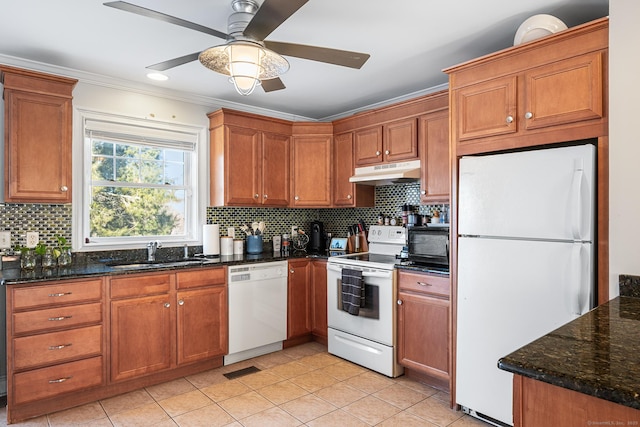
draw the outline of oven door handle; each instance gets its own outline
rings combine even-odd
[[[390,278],[392,275],[392,271],[380,271],[376,272],[362,271],[362,276],[365,277],[386,278]],[[341,273],[343,268],[329,264],[327,266],[328,270],[336,271]]]

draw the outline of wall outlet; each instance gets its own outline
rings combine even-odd
[[[0,232],[0,249],[10,249],[11,247],[11,232],[9,231],[2,231],[4,232]]]
[[[26,235],[26,247],[29,248],[35,248],[39,241],[39,233],[37,232],[27,232]]]
[[[297,226],[291,226],[291,237],[295,236],[297,234],[299,227]]]

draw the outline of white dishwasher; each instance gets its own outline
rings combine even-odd
[[[228,268],[229,353],[224,358],[224,365],[230,364],[282,349],[282,341],[286,339],[287,333],[287,261],[271,262],[239,265]]]

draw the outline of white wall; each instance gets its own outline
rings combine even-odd
[[[640,129],[638,125],[640,94],[639,74],[640,70],[640,51],[638,47],[637,29],[640,16],[640,0],[610,0],[610,20],[609,43],[610,48],[609,71],[609,99],[610,189],[609,213],[610,219],[610,255],[609,259],[610,275],[610,298],[618,296],[618,274],[640,275]]]

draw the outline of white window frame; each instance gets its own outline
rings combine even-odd
[[[201,229],[206,220],[206,208],[208,200],[207,135],[205,127],[179,124],[129,117],[82,109],[77,109],[77,129],[74,147],[73,165],[72,246],[74,251],[84,251],[134,249],[144,248],[149,241],[158,240],[166,247],[202,245]],[[145,135],[153,141],[172,140],[179,140],[195,146],[185,179],[190,181],[191,192],[187,196],[187,200],[191,199],[186,209],[188,228],[185,232],[185,236],[144,236],[112,238],[93,238],[89,236],[89,206],[91,198],[91,138],[87,136],[87,128],[113,134],[122,133],[122,140],[126,141],[126,134],[132,134],[143,139]],[[135,144],[134,139],[128,141]]]

